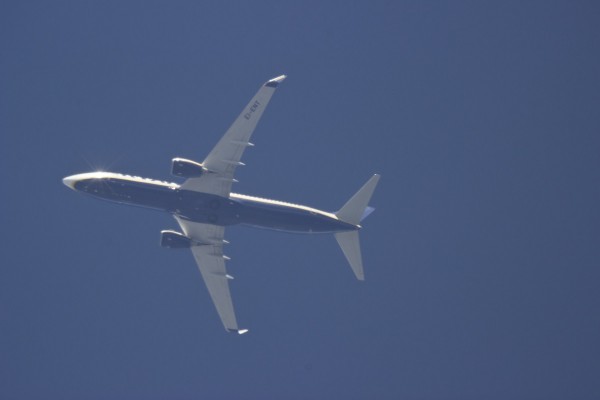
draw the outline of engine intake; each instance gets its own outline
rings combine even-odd
[[[175,249],[186,248],[190,248],[192,244],[191,239],[179,232],[171,230],[162,230],[161,233],[161,241],[160,243],[162,247],[170,248]]]
[[[175,176],[186,178],[194,178],[199,177],[203,174],[204,170],[203,165],[194,161],[181,158],[174,158],[172,161],[172,167],[171,174]]]

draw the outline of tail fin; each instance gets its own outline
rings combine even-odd
[[[356,225],[374,211],[373,207],[368,207],[368,203],[378,182],[380,176],[375,173],[363,186],[335,215],[341,220]],[[335,237],[338,243],[349,263],[355,275],[358,280],[364,280],[364,275],[358,230],[352,230],[336,233]]]
[[[380,175],[376,174],[371,177],[351,199],[338,211],[335,214],[340,220],[356,225],[373,210],[368,210],[368,203],[378,182]]]

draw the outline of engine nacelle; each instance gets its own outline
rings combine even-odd
[[[179,232],[171,230],[162,230],[161,233],[161,246],[163,247],[176,249],[185,248],[190,248],[192,244],[191,239]]]
[[[203,174],[204,170],[203,165],[199,163],[189,160],[181,158],[174,158],[172,161],[172,167],[171,174],[179,177],[188,178],[195,178],[199,177]]]

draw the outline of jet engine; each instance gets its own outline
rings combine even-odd
[[[172,161],[172,167],[171,174],[179,177],[188,178],[195,178],[199,177],[203,174],[204,170],[203,165],[199,163],[189,160],[181,158],[174,158]]]
[[[163,247],[176,249],[183,248],[190,248],[192,244],[191,239],[179,232],[171,230],[162,230],[161,233],[161,246]]]

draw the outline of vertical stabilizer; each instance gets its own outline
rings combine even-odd
[[[374,174],[361,188],[339,211],[335,213],[338,218],[343,221],[354,225],[358,225],[362,218],[368,206],[369,201],[381,175]]]
[[[335,237],[350,265],[355,275],[358,280],[364,280],[364,274],[359,239],[359,234],[358,230],[351,231],[339,232],[335,234]]]

